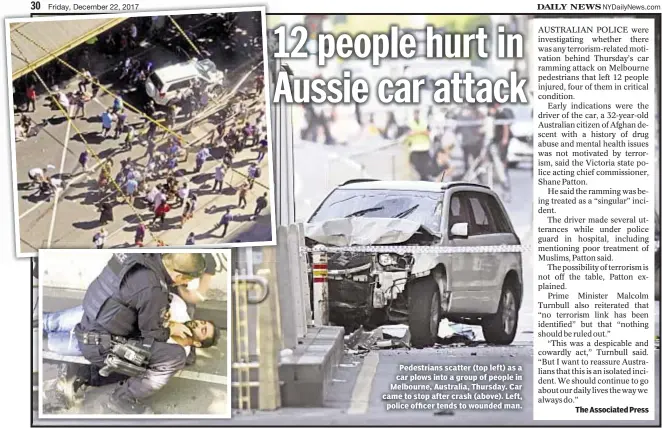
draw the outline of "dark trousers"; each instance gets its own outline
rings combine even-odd
[[[120,395],[127,394],[136,399],[143,399],[152,395],[162,388],[175,374],[185,366],[186,354],[183,347],[179,345],[160,342],[154,342],[151,349],[152,353],[149,360],[146,373],[140,378],[128,378],[119,388],[123,390]],[[110,350],[102,345],[85,345],[79,343],[80,348],[83,355],[88,361],[97,367],[103,367],[104,361]],[[112,380],[119,381],[128,377],[119,375],[121,376],[115,376]]]
[[[35,100],[33,99],[28,98],[27,100],[26,111],[35,111],[36,109],[35,104]]]
[[[223,227],[223,231],[221,236],[224,237],[226,235],[229,224],[230,223],[226,223],[221,225]]]
[[[409,159],[411,165],[419,176],[419,180],[423,180],[426,176],[426,168],[430,160],[430,155],[428,151],[411,151]]]
[[[241,207],[242,207],[246,206],[247,202],[247,201],[245,196],[239,196],[238,206]]]
[[[482,145],[462,145],[461,148],[463,153],[464,173],[466,174],[469,170],[471,166],[472,158],[475,160],[480,154],[482,149]]]
[[[212,191],[216,191],[215,190],[218,185],[218,191],[222,193],[223,181],[217,180],[216,179],[212,188]]]

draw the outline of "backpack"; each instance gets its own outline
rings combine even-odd
[[[255,178],[259,178],[261,175],[261,171],[260,167],[256,167],[255,169],[254,176]]]

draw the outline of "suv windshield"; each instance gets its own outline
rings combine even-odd
[[[212,61],[208,59],[204,59],[195,63],[197,69],[207,80],[211,80],[211,74],[214,74],[217,70],[216,65]]]
[[[358,189],[344,189],[340,188],[333,191],[309,219],[309,223],[316,223],[332,219],[358,217],[369,218],[400,218],[410,220],[421,224],[433,232],[439,233],[441,220],[441,203],[444,194],[440,192],[433,192],[406,190]]]

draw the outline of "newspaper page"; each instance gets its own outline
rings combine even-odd
[[[22,362],[30,348],[32,367],[31,425],[153,424],[243,426],[510,426],[598,424],[660,426],[660,311],[659,194],[661,5],[656,1],[532,3],[474,1],[439,5],[434,15],[423,1],[389,5],[340,1],[330,5],[274,0],[263,3],[198,0],[187,5],[147,0],[130,3],[64,1],[7,3],[6,46],[7,100],[11,86],[13,105],[0,115],[12,142],[2,163],[12,170],[0,206],[14,208],[4,247],[14,283],[25,281],[27,255],[32,257],[32,336],[15,335]],[[18,293],[9,306],[10,319],[27,319],[27,293]],[[7,386],[27,382],[26,368],[6,371]],[[149,284],[156,298],[129,297],[127,289]],[[7,415],[14,426],[28,426],[27,415],[18,410]],[[199,245],[226,256],[202,263]],[[154,254],[142,246],[176,246]],[[150,272],[141,283],[132,269]],[[136,264],[119,271],[114,260]]]

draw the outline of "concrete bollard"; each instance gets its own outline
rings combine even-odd
[[[328,324],[329,320],[328,305],[328,272],[327,255],[322,246],[314,246],[312,254],[313,286],[314,309],[313,317],[315,327],[320,327]]]

